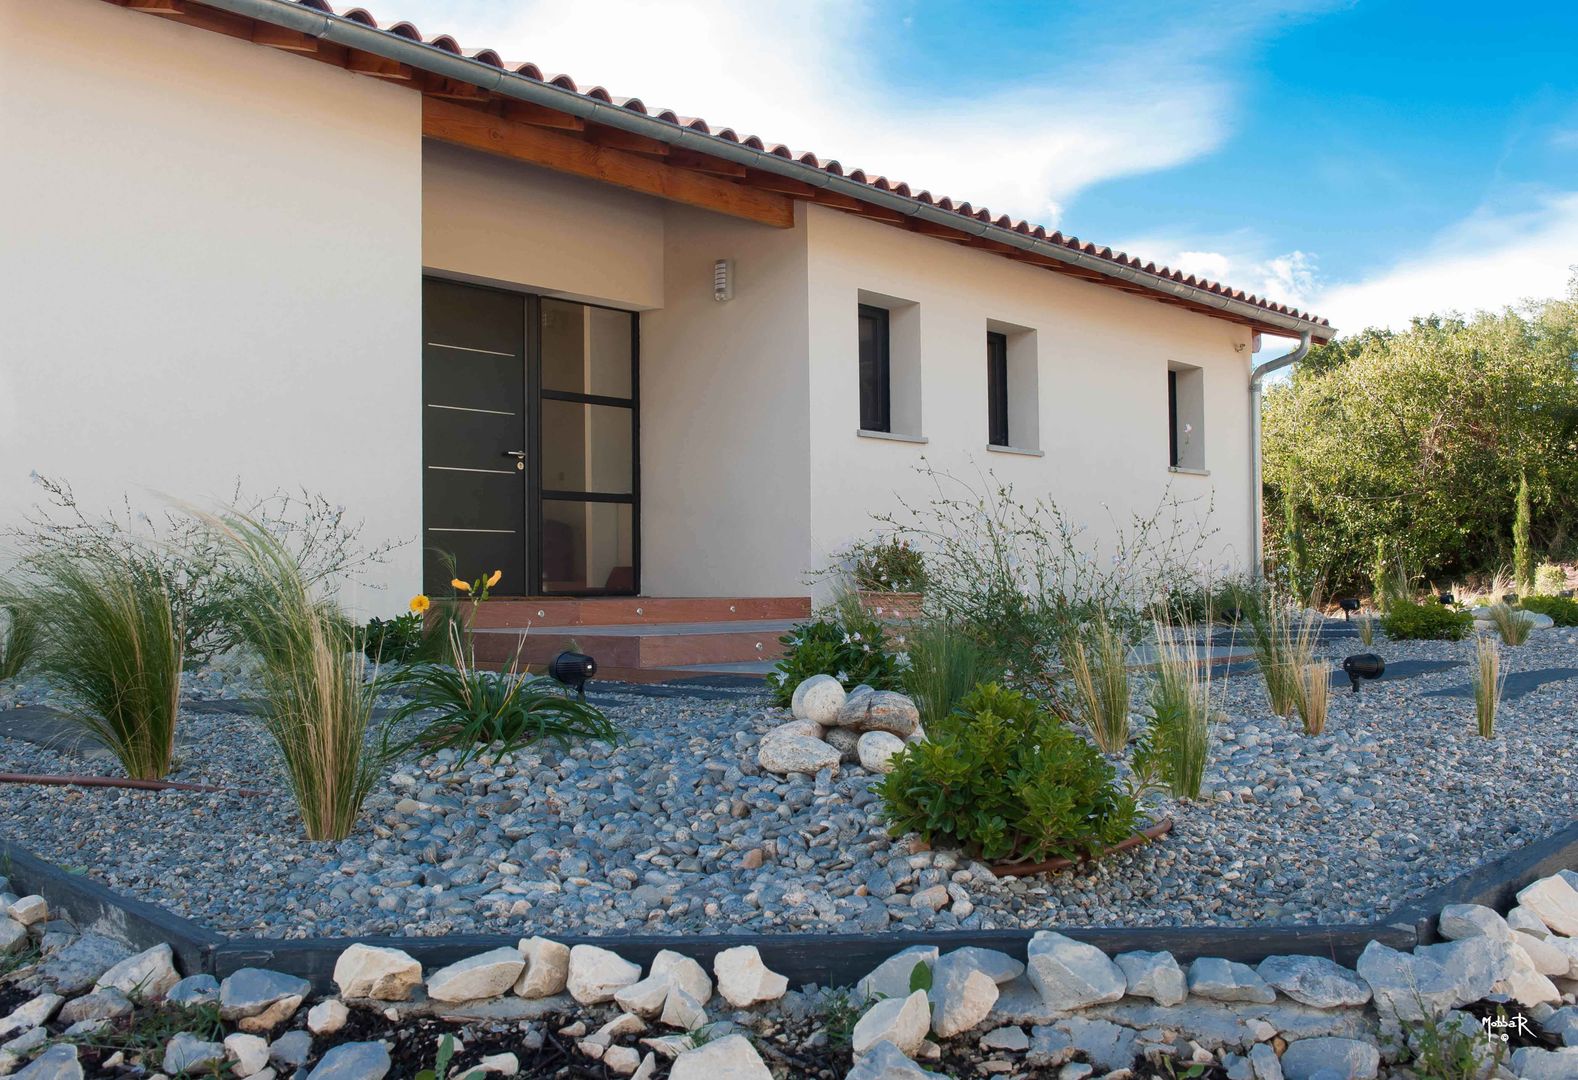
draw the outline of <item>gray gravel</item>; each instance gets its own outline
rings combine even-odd
[[[951,852],[917,852],[885,835],[865,771],[848,766],[834,776],[780,778],[757,771],[754,749],[762,733],[787,716],[747,690],[703,699],[611,693],[609,711],[631,736],[624,745],[547,748],[455,770],[443,755],[400,763],[374,792],[358,832],[338,846],[304,841],[270,742],[247,716],[194,710],[182,718],[194,745],[184,751],[173,778],[272,789],[263,797],[7,786],[0,808],[0,833],[40,855],[232,934],[686,932],[999,928],[1094,924],[1164,925],[1366,921],[1470,868],[1571,823],[1578,761],[1578,678],[1547,684],[1506,704],[1495,740],[1478,737],[1470,701],[1427,693],[1468,682],[1469,666],[1334,693],[1327,733],[1315,739],[1267,711],[1262,683],[1251,673],[1217,683],[1227,720],[1215,728],[1205,796],[1197,804],[1160,804],[1178,823],[1166,841],[1082,871],[1003,882]],[[1504,656],[1511,671],[1578,666],[1578,634],[1546,630]],[[0,770],[69,772],[82,764],[59,752],[0,738]],[[1379,643],[1387,659],[1471,660],[1473,643]],[[190,674],[193,699],[244,696],[245,674],[223,669]],[[0,708],[50,700],[47,687],[0,685]],[[1360,647],[1346,641],[1324,650],[1333,660]]]

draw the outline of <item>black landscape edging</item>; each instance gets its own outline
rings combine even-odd
[[[122,938],[138,950],[169,943],[183,973],[210,971],[217,946],[225,940],[213,930],[172,913],[163,907],[124,896],[85,875],[71,873],[39,858],[15,844],[0,837],[0,875],[11,879],[11,888],[20,895],[38,894],[49,902],[51,917],[64,914],[80,929]]]
[[[1182,963],[1203,955],[1251,963],[1275,954],[1321,955],[1351,967],[1368,942],[1378,941],[1400,951],[1437,940],[1436,919],[1441,908],[1452,903],[1476,903],[1503,910],[1512,904],[1516,891],[1536,879],[1578,865],[1578,822],[1469,872],[1373,923],[1331,925],[1091,927],[1055,928],[1061,933],[1097,946],[1109,954],[1132,950],[1171,951]],[[515,945],[521,935],[477,934],[426,937],[374,936],[294,939],[230,938],[150,903],[124,897],[85,876],[69,873],[41,860],[12,843],[0,839],[0,872],[12,877],[18,888],[38,893],[81,926],[119,934],[140,948],[167,941],[177,954],[183,973],[205,971],[222,977],[242,967],[264,967],[309,978],[319,992],[332,992],[332,969],[339,954],[354,941],[403,949],[430,971],[487,949]],[[970,945],[1001,950],[1022,959],[1034,930],[994,930],[860,934],[550,935],[564,944],[597,944],[645,967],[657,951],[667,948],[687,953],[708,966],[715,952],[741,945],[755,945],[770,968],[786,976],[792,984],[851,985],[892,954],[914,945],[935,945],[944,951]]]

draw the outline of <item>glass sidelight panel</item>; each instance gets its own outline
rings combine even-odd
[[[544,499],[542,503],[542,528],[541,551],[544,593],[633,592],[636,586],[634,508],[630,503]]]
[[[633,409],[622,406],[608,406],[545,398],[541,405],[541,452],[543,489],[552,491],[632,494],[634,476]]]
[[[542,302],[542,390],[626,400],[633,396],[634,338],[635,317],[632,313],[545,298]]]

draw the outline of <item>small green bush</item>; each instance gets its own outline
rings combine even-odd
[[[789,705],[795,688],[805,679],[819,674],[831,674],[848,689],[863,683],[879,690],[899,688],[901,673],[881,624],[875,621],[841,617],[836,619],[821,619],[798,625],[779,640],[787,649],[768,678],[769,688],[777,705]]]
[[[385,664],[404,664],[422,661],[443,662],[450,660],[445,640],[447,628],[456,619],[448,610],[442,610],[429,628],[421,613],[413,611],[385,620],[373,617],[354,638],[369,660]]]
[[[1382,628],[1391,640],[1462,640],[1473,627],[1473,614],[1435,603],[1421,604],[1395,599],[1388,607],[1381,620]]]
[[[969,855],[991,861],[1041,861],[1056,857],[1076,858],[1091,855],[1127,837],[1134,829],[1136,802],[1116,786],[1112,768],[1086,740],[1024,695],[993,683],[979,686],[963,699],[956,711],[929,727],[927,740],[909,746],[893,759],[894,768],[876,786],[893,836],[915,831],[928,841],[956,846]]]
[[[1555,596],[1534,596],[1522,598],[1521,606],[1524,610],[1545,615],[1551,618],[1556,626],[1570,627],[1578,625],[1578,601],[1572,598]]]
[[[926,579],[925,563],[922,554],[905,540],[891,538],[875,543],[856,546],[853,551],[853,576],[859,589],[876,592],[918,592],[923,590]]]
[[[1535,571],[1533,592],[1538,595],[1556,595],[1566,588],[1566,568],[1556,563],[1545,562],[1540,564]]]

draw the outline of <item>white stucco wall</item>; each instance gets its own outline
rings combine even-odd
[[[92,0],[0,1],[0,206],[0,326],[0,524],[12,525],[37,496],[30,471],[69,481],[89,505],[106,505],[128,491],[139,505],[157,507],[157,493],[198,502],[227,497],[239,478],[249,493],[307,486],[364,520],[368,540],[411,540],[370,577],[389,593],[351,589],[345,598],[363,611],[399,611],[419,582],[421,164],[419,95],[311,61]]]
[[[1218,530],[1207,546],[1212,560],[1243,564],[1250,557],[1247,377],[1252,347],[1248,328],[826,209],[811,207],[809,214],[812,559],[823,560],[872,529],[871,512],[893,509],[898,495],[923,499],[927,488],[915,469],[923,463],[973,479],[988,469],[1023,497],[1049,497],[1087,531],[1092,547],[1111,544],[1114,520],[1127,525],[1131,514],[1152,515],[1170,491],[1197,517],[1215,500],[1207,527]],[[915,348],[921,376],[919,443],[858,437],[856,308],[873,297],[905,301],[919,331],[906,343],[894,334],[894,349]],[[1034,331],[1038,457],[988,451],[985,334],[989,330]],[[1169,471],[1166,372],[1170,362],[1203,369],[1205,429],[1192,435],[1204,443],[1205,476]],[[1010,368],[1018,359],[1010,336]]]
[[[795,230],[782,230],[672,204],[666,208],[665,306],[642,316],[642,388],[643,580],[646,591],[659,595],[806,595],[803,573],[810,544],[810,417],[806,248],[803,218]],[[733,300],[713,300],[713,263],[719,258],[733,260]]]

